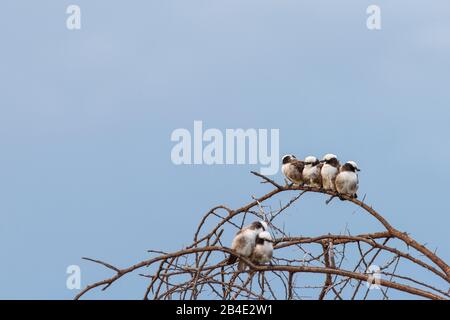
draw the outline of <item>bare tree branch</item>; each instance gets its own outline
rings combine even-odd
[[[388,288],[415,296],[431,299],[449,299],[450,270],[448,266],[438,255],[419,243],[407,234],[396,229],[380,214],[363,201],[340,195],[343,199],[352,203],[361,208],[382,225],[386,231],[356,235],[346,234],[331,234],[308,237],[291,236],[284,225],[276,225],[274,220],[298,202],[305,193],[311,192],[320,193],[334,197],[339,196],[333,192],[304,186],[282,185],[267,177],[255,172],[251,172],[265,183],[272,185],[276,188],[261,197],[253,197],[251,202],[237,209],[231,209],[224,205],[215,206],[203,216],[194,234],[193,243],[179,251],[166,253],[158,250],[149,251],[155,256],[122,269],[100,260],[88,258],[83,259],[102,265],[114,272],[113,276],[89,285],[77,294],[76,300],[97,287],[104,290],[126,275],[141,269],[148,269],[143,278],[149,282],[143,299],[165,299],[297,299],[307,296],[310,290],[318,290],[316,298],[323,299],[367,298],[370,292],[369,287],[364,293],[358,294],[363,282],[371,283],[374,279],[367,269],[374,264],[382,265],[379,275],[389,276],[389,280],[380,277],[377,281],[384,299],[388,298]],[[274,258],[270,265],[255,265],[248,258],[241,256],[223,245],[222,236],[229,226],[234,232],[247,222],[248,217],[267,220],[274,239]],[[280,204],[274,211],[272,205],[265,204],[281,193],[302,191],[285,204]],[[227,265],[227,256],[232,253],[248,265],[249,269],[239,272],[235,265]],[[408,275],[398,274],[400,259],[402,264],[410,264],[416,272]],[[297,279],[296,274],[326,275],[321,285],[317,285],[318,277],[304,276]],[[437,281],[432,284],[420,278],[427,274],[434,276]],[[298,284],[309,279],[315,284]],[[440,288],[434,283],[441,282]]]

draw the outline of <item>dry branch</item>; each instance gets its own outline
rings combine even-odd
[[[90,261],[104,266],[114,272],[113,276],[87,286],[74,299],[78,299],[95,288],[101,287],[103,291],[124,276],[137,270],[148,269],[148,274],[141,273],[144,279],[149,280],[144,299],[248,299],[300,299],[306,290],[318,289],[317,294],[318,299],[332,298],[337,299],[356,298],[363,283],[374,279],[366,271],[370,265],[382,259],[387,259],[380,274],[390,276],[389,280],[379,278],[378,283],[386,300],[389,288],[411,295],[432,299],[449,299],[450,270],[448,265],[438,256],[405,233],[396,229],[381,215],[370,206],[359,200],[344,196],[345,200],[355,204],[377,220],[386,230],[378,232],[356,235],[323,235],[312,237],[294,237],[289,235],[283,226],[276,225],[274,221],[285,211],[295,204],[305,193],[312,192],[325,194],[334,197],[338,196],[334,192],[303,186],[281,185],[271,179],[256,172],[252,172],[266,183],[273,185],[275,189],[243,206],[234,210],[222,205],[214,207],[203,216],[194,234],[193,243],[185,248],[176,252],[150,251],[157,256],[122,269],[97,259],[83,258]],[[235,265],[226,265],[226,258],[233,251],[223,245],[222,236],[227,227],[235,230],[243,225],[249,216],[267,220],[274,238],[274,259],[270,265],[255,265],[245,257],[239,257],[251,267],[245,272],[238,272]],[[280,193],[302,191],[285,204],[274,210],[269,206],[263,204]],[[314,285],[299,286],[295,277],[298,274],[308,274],[325,275],[320,286]],[[420,271],[410,275],[399,274],[397,269],[401,260],[412,265]],[[440,287],[433,286],[420,278],[427,274],[434,276],[441,282]],[[407,246],[407,251],[403,251],[399,246],[387,245],[390,239],[402,242]],[[370,292],[369,287],[362,298],[366,299]],[[420,255],[415,256],[410,248],[414,249]],[[225,216],[219,215],[220,210]]]

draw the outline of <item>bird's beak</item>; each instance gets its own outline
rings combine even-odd
[[[327,161],[325,160],[322,160],[318,162],[322,163],[325,163]]]
[[[357,172],[358,170],[358,172],[362,170],[358,169],[360,168],[356,169]]]

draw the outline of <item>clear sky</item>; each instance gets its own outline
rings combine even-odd
[[[194,120],[201,120],[206,128],[275,128],[280,130],[280,152],[302,156],[332,152],[344,160],[356,160],[361,168],[360,193],[394,225],[437,251],[448,263],[450,259],[449,231],[450,137],[450,4],[447,0],[425,1],[311,1],[283,0],[171,1],[3,0],[0,5],[0,298],[70,299],[77,293],[66,288],[66,266],[81,265],[83,286],[111,274],[105,268],[80,260],[82,256],[99,258],[123,267],[146,258],[146,249],[176,250],[189,243],[199,218],[211,207],[220,203],[236,208],[270,189],[248,173],[259,166],[248,165],[208,166],[175,166],[170,159],[172,131],[180,127],[192,130]],[[382,227],[349,203],[334,202],[325,207],[323,195],[308,195],[284,217],[295,235],[314,235],[343,232],[347,224],[352,233],[380,231]],[[89,298],[141,298],[147,283],[134,274],[111,287],[107,292],[89,294]],[[372,32],[366,28],[366,7],[372,3],[382,7],[382,30]],[[82,30],[70,31],[66,28],[66,8],[71,3],[82,7]],[[273,178],[282,181],[281,172]]]

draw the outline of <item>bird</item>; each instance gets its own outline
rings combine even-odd
[[[262,232],[267,230],[268,227],[266,221],[253,221],[250,225],[246,226],[239,231],[234,238],[232,242],[231,249],[242,256],[250,258],[255,248],[257,236]],[[238,259],[237,255],[230,254],[227,264],[231,264],[235,263]],[[245,270],[246,265],[244,261],[240,260],[238,264],[238,270],[241,271]]]
[[[259,233],[256,239],[256,244],[250,259],[254,263],[259,265],[261,264],[265,264],[271,261],[273,253],[273,241],[271,236],[268,231],[264,231]]]
[[[288,180],[289,179],[293,184],[302,185],[303,185],[303,179],[302,175],[304,167],[304,162],[300,160],[297,159],[294,155],[290,154],[282,156],[282,172]]]
[[[312,156],[309,156],[305,158],[304,163],[304,168],[302,173],[303,175],[303,180],[305,184],[306,185],[311,187],[322,188],[322,184],[321,169],[322,165],[316,157]]]
[[[327,190],[336,191],[335,181],[337,176],[339,172],[340,164],[338,160],[336,155],[332,154],[326,154],[321,162],[323,163],[321,170],[321,175],[322,179],[323,189]]]
[[[337,192],[341,195],[346,195],[356,199],[357,197],[357,192],[359,185],[359,180],[357,172],[361,171],[360,170],[357,165],[354,161],[349,161],[340,167],[340,171],[336,178],[335,184]],[[340,198],[341,200],[345,200],[341,197]]]

